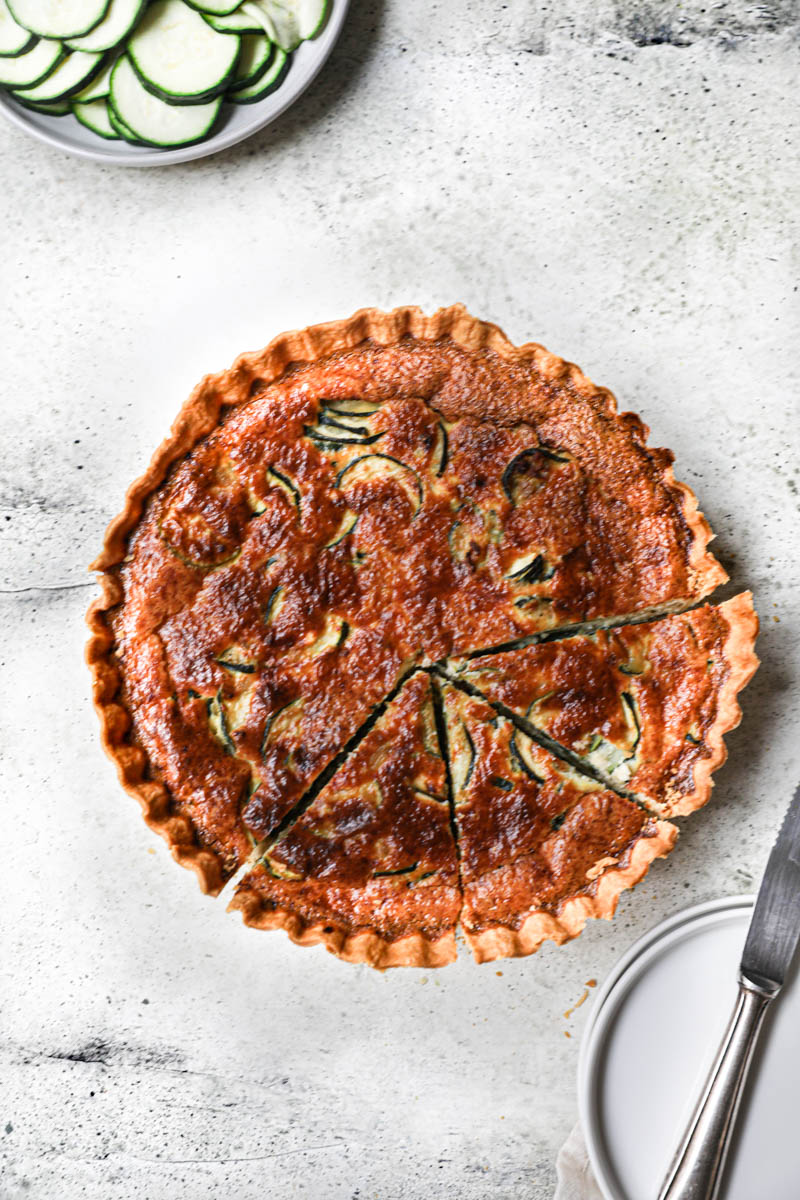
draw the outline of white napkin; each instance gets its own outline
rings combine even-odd
[[[558,1154],[556,1165],[557,1169],[557,1185],[553,1200],[604,1200],[593,1175],[580,1125],[576,1123]]]

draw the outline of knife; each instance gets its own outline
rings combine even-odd
[[[739,992],[733,1014],[683,1139],[677,1151],[658,1196],[658,1200],[717,1200],[730,1138],[757,1039],[769,1003],[779,994],[800,939],[800,785],[796,790],[767,863],[757,897],[739,969]]]

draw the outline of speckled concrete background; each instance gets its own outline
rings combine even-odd
[[[2,792],[6,818],[0,902],[2,917],[2,1084],[0,1088],[1,1200],[310,1197],[320,1200],[543,1200],[553,1194],[555,1153],[576,1115],[575,1066],[587,1005],[563,1015],[644,929],[687,903],[752,888],[800,769],[800,692],[796,648],[800,603],[797,244],[800,207],[800,11],[795,3],[564,0],[556,5],[355,1],[346,33],[316,86],[278,125],[230,152],[190,167],[124,173],[69,159],[2,127],[3,287],[7,304],[2,343]],[[744,698],[745,712],[710,807],[687,824],[678,850],[622,902],[616,922],[596,924],[567,949],[478,969],[465,957],[443,972],[376,974],[247,929],[200,893],[143,824],[100,751],[82,658],[84,610],[93,592],[85,570],[107,524],[196,379],[287,327],[346,314],[360,305],[418,302],[429,308],[454,299],[575,361],[651,424],[653,442],[675,448],[679,475],[697,489],[736,587],[752,585],[762,617],[762,670]]]

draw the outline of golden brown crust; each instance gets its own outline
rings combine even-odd
[[[757,615],[754,611],[752,593],[747,590],[720,605],[719,612],[727,619],[728,629],[722,653],[728,672],[718,697],[715,719],[712,725],[704,732],[703,743],[707,753],[695,763],[693,776],[694,788],[689,794],[668,790],[664,800],[670,815],[684,816],[704,806],[710,798],[713,785],[712,775],[725,761],[728,753],[723,736],[740,724],[742,713],[737,696],[752,677],[760,663],[754,649],[759,626]]]
[[[365,928],[352,932],[332,928],[322,922],[310,922],[297,913],[287,908],[266,909],[257,891],[239,887],[228,907],[229,911],[240,910],[245,925],[264,930],[283,930],[294,943],[303,946],[324,945],[328,952],[350,963],[365,963],[377,969],[406,966],[417,967],[440,967],[454,961],[457,955],[454,929],[450,929],[434,940],[416,932],[391,941]]]
[[[653,836],[638,838],[632,847],[624,865],[606,869],[591,890],[566,901],[557,913],[535,912],[528,916],[518,930],[499,925],[476,933],[465,930],[465,935],[477,962],[482,963],[505,957],[519,957],[534,954],[547,939],[560,945],[578,936],[589,918],[612,919],[622,891],[633,887],[644,877],[653,861],[669,853],[678,835],[677,827],[667,822],[656,822]]]
[[[102,596],[90,606],[86,617],[91,636],[86,648],[86,660],[92,673],[94,706],[100,721],[102,746],[114,762],[120,783],[139,802],[147,825],[166,841],[175,860],[183,866],[195,872],[202,891],[216,896],[225,884],[227,875],[219,855],[197,844],[193,825],[186,817],[172,812],[168,790],[162,783],[147,777],[147,760],[143,751],[130,740],[131,720],[126,708],[115,700],[121,683],[118,669],[111,659],[113,636],[104,615],[118,601],[119,583],[112,577],[106,576],[101,579]]]
[[[517,715],[609,777],[612,786],[623,787],[659,816],[670,818],[695,811],[709,801],[713,773],[725,759],[723,737],[742,717],[736,698],[759,664],[752,647],[758,629],[750,593],[744,593],[720,605],[708,605],[646,623],[635,623],[471,658],[458,665],[458,676],[495,703]],[[605,759],[602,746],[621,757],[615,764]]]
[[[390,347],[409,337],[427,341],[446,339],[467,351],[490,350],[506,361],[534,368],[543,391],[560,389],[589,403],[593,412],[612,419],[617,411],[612,393],[591,383],[581,371],[532,342],[515,348],[497,326],[472,318],[461,305],[456,305],[426,316],[416,307],[399,308],[389,313],[367,308],[344,320],[281,334],[262,351],[242,355],[230,370],[204,378],[188,399],[144,475],[129,488],[122,513],[109,525],[102,550],[92,567],[100,573],[101,595],[86,614],[91,635],[86,655],[93,677],[93,695],[105,750],[115,762],[123,787],[140,801],[147,824],[166,839],[176,860],[195,871],[205,892],[218,894],[236,863],[198,839],[197,830],[188,814],[174,811],[169,792],[134,735],[130,716],[121,694],[123,681],[115,658],[111,615],[123,600],[119,572],[128,552],[130,536],[140,521],[148,501],[163,484],[173,467],[217,426],[225,412],[248,402],[259,391],[281,377],[291,364],[310,363],[367,342]],[[663,490],[671,496],[685,526],[688,551],[686,601],[702,597],[726,575],[707,550],[711,533],[689,488],[674,481],[669,452],[646,449],[647,428],[633,414],[616,417],[648,459]],[[374,936],[360,933],[344,940],[341,956],[386,965],[417,962],[427,954],[448,962],[456,951],[445,938],[436,951],[396,942],[391,949],[374,945]],[[532,410],[518,392],[491,399],[495,414],[523,423],[532,418]],[[310,927],[296,934],[295,940],[320,940],[330,947],[332,935],[309,932]],[[739,714],[732,696],[728,720]],[[742,670],[747,670],[742,648]]]
[[[389,312],[369,308],[356,311],[350,318],[280,334],[261,351],[242,354],[229,370],[206,376],[188,397],[163,444],[157,450],[144,474],[128,488],[123,509],[106,530],[103,548],[90,569],[101,572],[124,561],[128,537],[141,516],[147,498],[164,482],[171,467],[217,426],[222,408],[232,408],[249,400],[252,382],[274,383],[291,363],[310,362],[369,340],[381,345],[391,345],[408,336],[424,340],[449,339],[466,350],[490,349],[506,360],[533,364],[544,382],[564,385],[608,414],[616,413],[616,401],[610,390],[593,384],[578,367],[554,355],[535,342],[515,347],[498,326],[472,317],[462,305],[454,305],[427,316],[417,306],[401,307]],[[664,462],[662,476],[665,487],[681,493],[684,518],[693,536],[690,562],[698,581],[692,595],[700,597],[728,578],[722,567],[706,550],[713,535],[689,486],[675,481],[668,452],[660,451]],[[649,430],[636,415],[624,412],[621,417],[635,433],[643,446]],[[523,422],[531,414],[518,410],[516,417]]]

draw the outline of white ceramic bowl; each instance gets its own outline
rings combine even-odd
[[[137,167],[183,163],[210,155],[233,146],[274,121],[290,107],[313,81],[332,51],[342,29],[350,0],[333,0],[330,13],[323,30],[315,39],[303,42],[291,57],[289,68],[283,81],[275,91],[258,102],[248,105],[223,104],[223,112],[217,131],[209,138],[194,145],[168,150],[159,150],[134,146],[121,141],[106,141],[80,124],[74,116],[54,117],[34,112],[19,105],[6,92],[0,92],[0,109],[11,122],[34,138],[72,154],[101,163]]]

